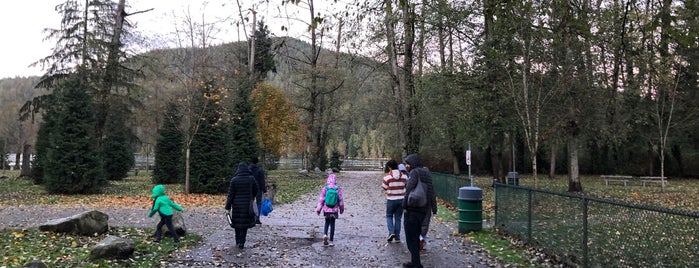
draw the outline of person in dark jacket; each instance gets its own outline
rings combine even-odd
[[[265,174],[264,169],[258,165],[259,159],[255,156],[250,163],[249,168],[253,176],[254,176],[259,189],[255,198],[258,209],[258,211],[261,211],[261,207],[263,199],[263,195],[266,195],[267,189],[266,190]],[[256,224],[261,224],[259,214],[256,219]]]
[[[251,210],[251,203],[257,194],[259,189],[254,177],[245,163],[241,162],[238,166],[235,176],[230,181],[225,209],[231,213],[231,225],[235,230],[235,235],[236,245],[242,250],[246,241],[247,229],[255,226],[256,215]]]
[[[406,245],[411,255],[411,262],[404,263],[402,267],[423,267],[420,260],[420,256],[419,241],[422,227],[425,217],[430,216],[429,213],[437,214],[437,204],[434,189],[431,178],[431,174],[429,170],[421,164],[418,154],[410,154],[405,159],[405,163],[406,167],[409,172],[409,179],[406,188],[405,198],[403,199],[404,219],[404,230],[406,238]],[[428,201],[424,207],[414,207],[408,206],[408,197],[418,184],[418,180],[423,183],[423,187],[425,187]]]

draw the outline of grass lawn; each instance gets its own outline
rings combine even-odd
[[[664,189],[657,183],[647,184],[644,188],[640,180],[631,180],[627,186],[620,184],[611,184],[607,186],[602,178],[598,176],[583,176],[581,179],[584,192],[579,194],[616,200],[633,204],[638,204],[687,211],[699,211],[699,179],[670,179],[668,184]],[[534,249],[521,247],[518,241],[499,235],[492,229],[484,229],[484,230],[463,235],[465,239],[480,245],[491,255],[508,264],[515,264],[519,266],[536,267],[542,266],[541,261],[545,258]],[[493,222],[494,218],[494,190],[491,177],[474,177],[474,186],[483,189],[483,219]],[[536,188],[557,192],[566,192],[568,188],[568,179],[564,175],[551,179],[545,176],[539,176]],[[441,206],[437,216],[442,220],[457,222],[459,213],[451,205]],[[534,178],[524,174],[519,181],[520,186],[535,188]],[[442,209],[447,207],[451,210]]]

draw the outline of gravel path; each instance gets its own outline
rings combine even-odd
[[[385,198],[380,188],[381,172],[344,172],[338,175],[338,185],[343,188],[346,210],[336,222],[335,247],[323,247],[322,242],[323,218],[314,213],[318,193],[304,196],[294,203],[275,206],[270,216],[262,217],[263,224],[249,230],[245,250],[235,247],[234,230],[227,225],[224,209],[202,208],[186,208],[184,215],[188,231],[203,235],[204,240],[198,247],[175,251],[169,260],[162,263],[162,267],[398,267],[410,258],[405,243],[388,243],[385,239],[388,233],[385,220]],[[456,222],[438,222],[433,218],[428,237],[427,250],[421,255],[424,267],[499,267],[504,266],[486,254],[484,250],[454,234],[457,229]],[[67,217],[93,209],[89,204],[75,208],[64,208],[37,206],[0,207],[0,228],[24,228],[35,227],[52,219]],[[154,227],[155,219],[146,217],[147,207],[138,208],[98,208],[110,216],[109,226]]]

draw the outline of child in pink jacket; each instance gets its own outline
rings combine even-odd
[[[316,209],[316,212],[319,216],[322,210],[325,220],[323,242],[324,246],[334,246],[334,240],[335,222],[339,215],[340,214],[344,213],[344,200],[341,188],[336,185],[336,176],[333,174],[329,174],[327,181],[327,185],[322,188],[318,201]],[[328,238],[328,229],[330,229],[330,235]]]

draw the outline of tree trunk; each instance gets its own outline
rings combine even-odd
[[[655,158],[654,153],[652,147],[653,146],[650,142],[648,145],[647,155],[648,167],[648,173],[647,171],[648,176],[654,176],[654,160]]]
[[[550,155],[550,159],[549,178],[551,179],[555,178],[556,172],[556,168],[557,148],[557,144],[556,142],[552,142],[550,150],[551,150]]]
[[[23,148],[22,157],[22,163],[20,173],[20,177],[31,176],[31,145],[27,144],[24,144]]]
[[[493,176],[500,182],[504,183],[504,177],[505,177],[503,165],[503,146],[504,138],[501,132],[493,136],[490,143],[491,158],[492,172]]]
[[[455,175],[459,175],[461,174],[459,165],[460,159],[460,158],[457,153],[453,153],[452,156],[452,161],[453,171]]]
[[[582,186],[580,180],[579,174],[578,153],[578,142],[577,137],[569,137],[568,145],[569,159],[569,187],[568,192],[582,192]]]
[[[188,144],[186,149],[185,162],[185,188],[184,190],[185,194],[189,194],[190,192],[190,145]]]
[[[15,163],[12,168],[13,169],[20,169],[20,162],[21,156],[22,156],[20,151],[18,150],[15,154]]]
[[[681,149],[678,145],[674,145],[672,146],[671,147],[671,152],[677,163],[680,177],[682,177],[685,175],[684,172],[684,165]]]
[[[419,151],[420,139],[420,126],[416,116],[419,115],[418,102],[412,100],[416,97],[415,90],[413,68],[413,55],[415,31],[415,14],[414,5],[407,0],[400,0],[400,5],[403,9],[403,15],[404,43],[403,74],[403,90],[400,94],[405,96],[409,100],[408,104],[408,112],[406,120],[407,129],[406,136],[408,137],[405,151],[408,153],[416,153]]]

